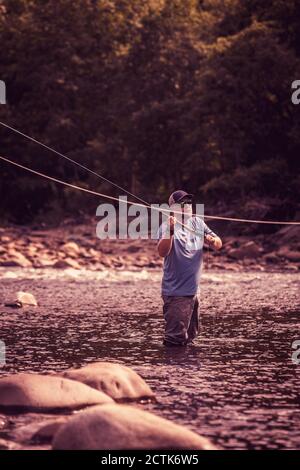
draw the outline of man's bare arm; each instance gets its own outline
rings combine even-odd
[[[158,252],[160,256],[164,258],[165,257],[169,254],[172,248],[173,240],[173,236],[169,237],[171,238],[163,238],[159,241],[158,246]]]
[[[166,234],[159,242],[157,247],[159,255],[164,258],[165,257],[169,254],[172,248],[173,242],[173,235],[174,227],[176,220],[175,218],[171,216],[168,220],[169,231]]]

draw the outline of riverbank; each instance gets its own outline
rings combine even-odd
[[[155,270],[162,268],[163,261],[158,255],[156,248],[156,240],[99,240],[96,236],[96,221],[91,219],[88,223],[78,224],[73,221],[69,221],[59,227],[43,229],[32,227],[20,226],[0,227],[0,267],[14,267],[40,269],[47,268],[64,269],[68,268],[79,269],[85,268],[89,270],[100,271],[111,269],[120,271],[125,270],[138,271],[142,269]],[[286,226],[273,235],[264,235],[231,237],[223,236],[223,248],[219,253],[205,247],[204,264],[205,269],[226,270],[240,272],[245,271],[298,272],[300,268],[300,253],[299,228],[294,226]]]

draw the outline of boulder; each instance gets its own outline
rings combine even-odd
[[[64,423],[65,424],[68,420],[68,418],[64,417],[54,420],[52,420],[39,426],[32,435],[31,434],[30,440],[35,442],[37,441],[41,442],[41,441],[45,442],[45,441],[49,442],[53,440],[53,438]]]
[[[64,372],[63,376],[72,380],[76,380],[105,393],[115,399],[136,399],[148,397],[154,397],[154,394],[150,388],[142,378],[134,371],[128,367],[120,364],[107,362],[95,362],[97,363],[92,363],[79,369],[71,369]]]
[[[287,260],[296,262],[300,261],[300,252],[295,250],[291,250],[289,247],[285,246],[284,246],[279,249],[278,254],[281,257],[287,259]]]
[[[12,436],[14,440],[21,443],[44,442],[50,442],[61,426],[67,422],[68,417],[62,417],[57,419],[49,419],[45,421],[40,422],[36,422],[26,425],[22,426],[18,428],[14,431]]]
[[[238,248],[233,248],[228,251],[228,256],[234,259],[241,259],[249,257],[250,258],[257,258],[261,256],[262,250],[254,241],[250,241]]]
[[[113,267],[113,263],[111,259],[108,257],[110,256],[102,255],[100,259],[100,261],[103,266],[108,268]]]
[[[88,255],[91,257],[97,258],[97,259],[101,257],[101,252],[94,250],[96,249],[90,248],[88,251]]]
[[[32,294],[20,291],[18,291],[14,300],[13,298],[12,300],[5,303],[5,306],[10,307],[16,308],[20,308],[26,305],[34,306],[38,305],[36,300],[34,296]]]
[[[11,441],[10,441],[0,438],[0,450],[18,450],[21,448],[17,444]]]
[[[274,263],[274,264],[279,262],[279,258],[275,252],[271,252],[269,253],[265,255],[264,254],[264,259],[269,263]]]
[[[276,233],[273,237],[273,240],[281,244],[284,243],[291,243],[295,242],[297,243],[299,242],[300,232],[300,226],[295,225],[291,225],[289,226],[285,226],[278,231]]]
[[[6,377],[0,378],[0,405],[1,409],[10,408],[16,408],[40,410],[63,409],[75,409],[86,406],[91,405],[113,402],[112,398],[84,384],[59,377],[35,374],[22,373]]]
[[[66,259],[61,259],[55,262],[52,267],[54,268],[61,269],[73,268],[74,269],[80,269],[80,265],[76,261],[71,258],[64,258]]]
[[[208,440],[184,427],[145,411],[128,405],[109,404],[107,405],[93,407],[72,417],[67,423],[60,428],[53,441],[53,450],[95,450],[168,449],[212,450],[216,448]]]
[[[150,259],[146,256],[144,256],[140,255],[135,258],[133,264],[134,266],[141,267],[148,266]]]
[[[14,250],[9,250],[6,254],[5,259],[4,259],[0,261],[0,266],[7,267],[22,267],[24,268],[33,266],[32,265],[32,263],[25,256],[18,252]]]
[[[80,249],[76,242],[69,242],[62,245],[60,249],[70,257],[75,257],[75,258],[79,255],[80,251]]]
[[[53,266],[56,261],[55,259],[46,256],[41,255],[43,256],[39,256],[32,259],[33,267],[36,268],[42,268],[53,267]]]
[[[130,253],[136,253],[140,251],[141,251],[141,247],[139,246],[134,245],[130,245],[129,247],[128,245],[127,251]]]
[[[298,265],[291,265],[291,264],[285,267],[285,269],[288,269],[290,271],[299,271],[300,267],[298,263]]]
[[[1,236],[0,239],[1,242],[4,243],[10,243],[12,240],[13,239],[9,236]]]
[[[6,416],[2,415],[0,415],[0,430],[4,429],[8,424],[8,421]]]
[[[38,304],[36,299],[32,294],[25,292],[20,291],[18,292],[17,293],[17,301],[19,301],[22,305],[26,305],[37,306]]]

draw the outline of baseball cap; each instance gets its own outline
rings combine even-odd
[[[193,195],[182,190],[177,190],[171,194],[168,201],[169,205],[170,206],[171,206],[180,202],[182,199],[187,197],[188,198],[192,199],[193,197]]]

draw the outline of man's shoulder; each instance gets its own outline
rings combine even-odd
[[[195,215],[191,217],[191,222],[195,227],[196,228],[203,228],[204,224],[204,222],[203,217],[196,215]]]

